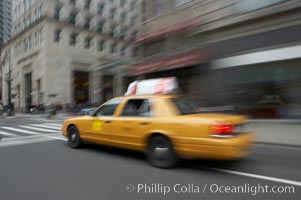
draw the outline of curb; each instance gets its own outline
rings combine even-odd
[[[297,123],[301,124],[301,119],[249,119],[248,122],[263,123]]]
[[[301,148],[301,145],[289,144],[278,143],[266,142],[254,142],[254,144],[264,145],[271,146],[286,147],[297,148]]]

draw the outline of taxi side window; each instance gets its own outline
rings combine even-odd
[[[97,116],[113,116],[116,109],[121,102],[121,100],[117,99],[119,100],[115,100],[109,101],[109,102],[105,104],[96,111],[94,115]]]
[[[151,108],[149,100],[145,99],[133,99],[128,101],[123,111],[121,116],[125,116],[144,117],[151,117]]]

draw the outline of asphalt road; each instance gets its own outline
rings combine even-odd
[[[15,133],[14,137],[4,137],[0,144],[0,200],[17,200],[21,199],[36,200],[71,199],[75,200],[138,199],[272,199],[301,199],[301,163],[300,159],[301,148],[283,147],[268,145],[255,145],[252,154],[243,160],[232,162],[221,162],[204,160],[192,161],[184,161],[179,167],[169,170],[158,169],[151,166],[147,163],[144,155],[140,153],[101,146],[91,145],[79,150],[70,149],[60,135],[57,128],[62,121],[50,121],[39,119],[0,119],[0,132]],[[49,126],[53,133],[45,130],[41,131],[31,129],[35,134],[29,135],[13,132],[7,129],[3,131],[1,127],[11,127],[18,128],[23,127],[45,127]],[[271,192],[272,188],[276,193]]]

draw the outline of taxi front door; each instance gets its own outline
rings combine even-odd
[[[115,100],[113,100],[109,101],[96,110],[92,117],[91,118],[88,125],[87,126],[88,131],[87,129],[88,135],[87,133],[88,140],[100,143],[106,144],[110,144],[111,140],[110,133],[112,125],[113,127],[114,115],[115,111],[121,102],[120,98]]]
[[[91,141],[94,142],[98,142],[106,144],[110,142],[110,140],[109,133],[112,120],[112,117],[98,116],[94,116],[96,117],[91,118],[88,125],[87,126],[87,132],[86,139]]]

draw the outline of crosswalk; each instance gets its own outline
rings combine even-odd
[[[61,135],[61,128],[62,124],[56,123],[43,123],[41,124],[31,124],[11,126],[0,126],[0,134],[2,137],[2,139],[12,138],[29,136],[32,135],[53,135],[58,134],[56,135]]]

